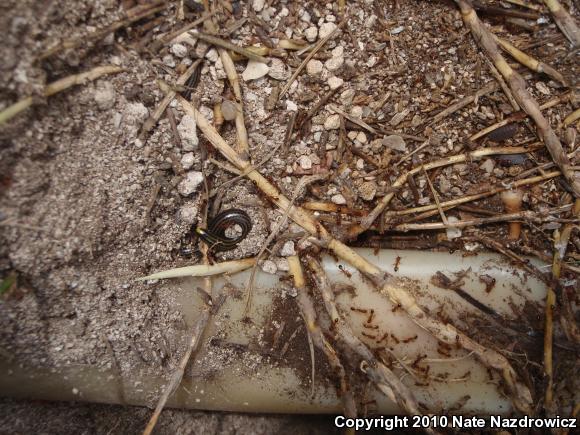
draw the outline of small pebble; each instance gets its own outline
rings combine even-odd
[[[107,110],[113,107],[116,99],[115,90],[111,82],[104,82],[96,89],[94,96],[95,102],[100,110]]]
[[[172,45],[170,50],[173,54],[179,58],[183,58],[187,56],[188,52],[188,48],[185,45],[178,43]]]
[[[172,55],[168,54],[162,58],[162,63],[167,66],[171,68],[173,68],[177,65],[176,64],[175,60]]]
[[[394,115],[390,122],[391,126],[395,126],[401,123],[409,113],[411,111],[408,109],[404,109],[403,111]]]
[[[448,240],[452,240],[461,237],[462,233],[461,229],[459,228],[446,228],[446,233]],[[451,223],[458,222],[459,220],[457,217],[453,216],[449,216],[448,218],[448,222]]]
[[[331,76],[328,80],[327,82],[331,90],[337,89],[343,85],[344,81],[343,79],[335,76]]]
[[[264,272],[271,274],[276,274],[277,270],[277,266],[276,265],[273,261],[269,260],[266,260],[262,262],[261,267]]]
[[[145,120],[149,116],[149,112],[147,108],[140,102],[133,103],[129,103],[126,107],[124,111],[124,118],[125,122],[129,125],[136,125],[140,126]]]
[[[313,26],[311,26],[304,31],[304,35],[308,42],[315,42],[317,38],[318,34],[318,30],[317,27]]]
[[[328,23],[323,23],[320,27],[319,32],[319,36],[321,39],[324,38],[333,32],[337,27],[337,25],[333,23],[327,22]]]
[[[301,168],[305,170],[311,169],[312,167],[312,162],[309,156],[303,155],[298,158],[298,162]]]
[[[492,173],[495,166],[495,164],[494,160],[490,159],[486,159],[481,165],[480,168],[486,172],[486,173],[490,174]]]
[[[253,0],[252,6],[254,10],[254,11],[258,12],[262,11],[265,5],[265,0]]]
[[[406,144],[404,140],[401,136],[395,135],[390,135],[383,138],[382,143],[385,146],[391,149],[402,152],[406,152],[407,148]]]
[[[281,59],[273,58],[270,64],[270,69],[268,73],[269,76],[276,80],[280,80],[280,81],[288,79],[290,75],[286,68],[285,63]]]
[[[201,172],[194,171],[186,173],[186,178],[179,183],[177,188],[179,193],[184,196],[188,196],[195,192],[200,184],[203,182],[203,175]]]
[[[244,81],[256,80],[264,76],[268,73],[270,69],[267,64],[251,60],[249,60],[245,70],[242,74],[242,77]]]
[[[322,73],[323,68],[323,64],[319,60],[313,59],[308,62],[306,66],[307,74],[311,76],[317,76]]]
[[[288,260],[285,258],[276,258],[275,262],[278,270],[287,272],[288,271],[290,270]]]
[[[181,163],[182,167],[186,170],[190,169],[193,166],[194,162],[194,155],[192,152],[188,152],[183,155],[181,159]]]
[[[218,61],[219,57],[219,55],[216,49],[214,47],[207,52],[205,56],[210,62],[214,63]]]
[[[180,220],[184,223],[188,225],[193,225],[197,220],[198,210],[197,206],[192,203],[186,203],[180,208],[179,215]]]
[[[346,200],[344,196],[341,194],[336,194],[332,196],[331,201],[334,203],[338,205],[342,205],[346,204]]]
[[[325,66],[329,71],[334,72],[340,69],[344,64],[344,56],[336,56],[338,57],[333,57],[329,59],[325,62]]]
[[[196,123],[194,119],[188,115],[184,115],[181,120],[177,128],[179,134],[181,138],[183,150],[188,151],[192,151],[198,147],[199,141],[196,130]]]
[[[447,177],[441,176],[439,179],[439,189],[441,193],[445,193],[449,192],[452,187],[452,186]]]
[[[376,194],[377,190],[377,186],[375,182],[373,181],[368,181],[361,184],[358,189],[361,198],[366,201],[370,201],[373,200]]]
[[[221,104],[221,108],[222,114],[225,120],[227,121],[231,121],[235,119],[237,111],[236,103],[230,100],[224,100]]]
[[[332,58],[333,57],[343,57],[344,55],[344,47],[340,45],[336,47],[331,51]]]
[[[354,89],[346,89],[346,90],[342,92],[340,97],[341,101],[344,106],[350,106],[352,103],[355,93]]]
[[[298,109],[298,107],[296,103],[290,100],[286,100],[286,110],[289,111],[297,111]]]
[[[294,241],[288,241],[286,242],[285,242],[280,252],[280,255],[284,257],[296,255],[295,247],[294,245]]]
[[[356,118],[362,118],[363,110],[364,109],[360,106],[353,106],[350,111],[350,115]]]
[[[422,124],[422,119],[419,114],[415,114],[412,119],[411,121],[411,125],[412,127],[416,127]]]
[[[340,125],[340,116],[337,114],[333,114],[326,118],[326,119],[324,123],[324,128],[327,130],[334,130],[339,129]]]
[[[366,144],[368,140],[366,134],[363,132],[361,131],[357,133],[356,140],[362,144]]]
[[[535,86],[538,91],[545,95],[550,95],[551,93],[548,87],[542,82],[536,82]]]

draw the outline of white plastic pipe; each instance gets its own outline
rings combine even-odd
[[[272,330],[273,300],[279,300],[283,291],[280,277],[259,271],[249,321],[242,320],[246,297],[228,297],[210,325],[205,341],[180,387],[169,401],[169,407],[235,411],[288,413],[338,413],[342,410],[334,386],[320,371],[324,363],[318,358],[313,397],[310,382],[310,354],[306,343],[293,351],[302,368],[266,363],[261,346],[266,346],[265,331]],[[399,360],[409,365],[421,357],[421,367],[429,366],[429,377],[447,379],[422,385],[400,367],[395,370],[412,390],[418,401],[434,412],[458,408],[457,413],[495,414],[510,413],[511,405],[498,389],[498,377],[493,375],[472,356],[462,349],[451,349],[447,355],[439,354],[437,340],[413,323],[402,310],[396,310],[386,296],[379,293],[350,266],[325,255],[323,265],[330,279],[337,287],[337,302],[342,314],[362,340],[373,349],[385,345],[376,343],[388,332],[388,345]],[[484,317],[479,310],[452,291],[435,287],[429,280],[439,271],[454,279],[454,273],[464,273],[462,289],[509,320],[518,318],[520,309],[526,302],[543,303],[547,291],[543,283],[508,264],[504,258],[493,254],[464,255],[415,251],[381,250],[377,255],[371,249],[356,249],[358,253],[387,272],[400,277],[422,307],[434,315],[445,317],[469,334],[469,318],[476,315]],[[27,366],[21,361],[1,361],[0,391],[7,396],[54,400],[78,400],[107,403],[154,405],[167,378],[150,369],[119,376],[116,371],[87,366],[72,366],[51,370]],[[164,280],[159,285],[168,287],[175,296],[174,303],[182,312],[189,326],[193,323],[202,304],[193,288],[202,285],[195,278]],[[371,388],[367,400],[376,400],[377,412],[385,414],[401,412],[396,405]],[[232,275],[228,281],[239,289],[244,290],[250,271]],[[490,291],[480,278],[497,281]],[[370,328],[363,326],[369,319],[371,309],[375,311]],[[208,343],[209,338],[219,336],[219,345]],[[215,286],[224,286],[224,278],[215,278]],[[294,304],[292,296],[286,295],[286,303]],[[355,291],[343,291],[347,285]],[[290,330],[280,335],[288,338]]]

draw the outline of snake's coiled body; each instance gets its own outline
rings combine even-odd
[[[211,250],[215,252],[220,251],[225,251],[233,249],[248,235],[252,228],[252,223],[250,218],[245,211],[238,209],[228,209],[218,214],[210,220],[206,229],[198,227],[195,230],[201,240],[209,246]],[[240,235],[232,238],[226,237],[226,230],[236,224],[240,226],[241,230]]]

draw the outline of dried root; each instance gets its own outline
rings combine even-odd
[[[553,17],[561,31],[572,44],[575,47],[580,46],[580,31],[576,23],[573,18],[561,5],[558,0],[544,0],[544,4],[548,7]]]
[[[229,274],[239,272],[251,267],[255,264],[256,260],[255,258],[245,258],[247,259],[228,261],[211,265],[204,264],[177,268],[159,272],[137,279],[139,281],[184,277],[202,277],[217,275],[227,273]]]
[[[396,403],[407,413],[413,415],[418,415],[422,414],[412,393],[400,380],[395,374],[380,361],[375,356],[359,338],[355,336],[350,327],[338,312],[334,298],[334,293],[329,283],[325,273],[319,262],[309,257],[308,264],[313,273],[313,278],[322,296],[327,311],[331,319],[337,338],[343,342],[347,348],[362,358],[364,362],[360,367],[376,385],[378,389],[391,400]],[[428,433],[435,433],[430,429]]]
[[[354,237],[367,230],[378,217],[386,208],[394,196],[397,190],[404,185],[409,177],[423,171],[459,163],[489,155],[504,154],[518,154],[530,152],[530,148],[516,147],[501,147],[497,148],[488,148],[477,150],[473,152],[448,157],[418,166],[407,172],[399,176],[391,186],[391,192],[387,193],[378,203],[375,207],[361,222],[360,226],[353,226],[349,231],[349,236]],[[445,202],[441,204],[445,207]]]
[[[298,206],[291,206],[290,201],[274,186],[231,148],[202,114],[183,98],[179,98],[182,108],[195,119],[198,126],[212,144],[228,161],[247,173],[247,177],[275,204],[283,210],[287,210],[290,217],[299,225],[319,240],[319,243],[331,250],[338,256],[352,265],[365,275],[395,303],[400,304],[415,323],[432,333],[438,340],[448,344],[458,344],[475,354],[484,364],[499,371],[503,376],[514,404],[518,409],[524,412],[530,412],[531,398],[530,391],[517,378],[515,372],[507,360],[500,354],[490,349],[485,348],[458,331],[452,326],[430,317],[416,304],[414,297],[405,290],[385,278],[385,273],[369,262],[343,243],[331,237],[327,231],[310,213]]]
[[[343,26],[346,22],[343,21],[335,30],[319,41],[309,54],[302,62],[281,90],[278,98],[282,98],[290,88],[292,84],[296,79],[300,73],[305,67],[306,65],[327,42],[334,37]]]
[[[233,61],[227,49],[240,53],[231,47],[238,47],[228,43],[227,45],[217,44],[220,57],[224,70],[232,88],[236,99],[236,110],[235,123],[238,140],[236,150],[245,160],[249,161],[250,157],[248,135],[244,119],[243,100],[239,78]],[[211,32],[216,32],[218,27],[210,20],[204,24]],[[250,55],[249,59],[255,60],[260,62],[267,63],[267,59],[260,56],[253,58]],[[216,44],[215,40],[206,38],[205,41],[209,43]],[[243,50],[242,53],[244,53],[248,50]],[[208,8],[205,9],[209,12]]]
[[[553,327],[554,308],[557,303],[554,285],[550,285],[547,292],[545,307],[544,355],[544,369],[547,379],[547,384],[544,399],[544,406],[546,410],[551,411],[553,400],[553,341],[554,325]],[[559,281],[561,273],[562,264],[573,227],[573,223],[568,223],[563,228],[561,232],[556,231],[554,239],[554,253],[552,265],[552,275],[555,283]],[[566,292],[562,291],[561,323],[564,331],[568,338],[577,342],[580,342],[580,333],[573,317]],[[580,216],[580,199],[576,199],[573,212],[576,217]]]
[[[173,90],[169,90],[164,97],[155,110],[145,121],[139,134],[139,139],[144,141],[155,126],[173,99],[177,94],[177,92]],[[185,84],[196,71],[201,63],[201,58],[188,67],[188,68],[177,80],[176,84],[181,86]]]
[[[305,281],[301,264],[297,256],[290,256],[288,260],[291,274],[294,280],[294,285],[298,292],[296,300],[309,333],[316,347],[320,349],[326,356],[330,365],[338,376],[340,384],[340,394],[343,406],[344,413],[345,417],[354,418],[357,416],[356,404],[352,392],[349,387],[345,370],[336,352],[332,346],[324,336],[318,323],[313,301],[308,291]]]
[[[105,28],[81,37],[66,40],[47,50],[40,55],[41,60],[55,55],[65,50],[73,49],[92,41],[97,41],[104,38],[111,33],[149,16],[153,15],[166,9],[169,6],[165,0],[157,0],[151,4],[138,6],[126,12],[127,18],[116,22]]]
[[[204,289],[196,288],[204,303],[204,305],[192,329],[190,340],[177,368],[172,374],[170,379],[158,401],[156,408],[145,429],[142,435],[150,435],[155,427],[157,421],[169,398],[176,390],[179,386],[184,376],[185,370],[191,356],[199,347],[210,318],[213,313],[219,309],[220,304],[214,305],[213,301],[217,301],[221,294],[221,289],[214,292],[211,274],[197,276],[205,276],[204,281]],[[209,269],[213,267],[209,263],[208,253],[209,249],[207,245],[200,240],[199,243],[199,248],[202,254],[203,262],[200,266]],[[207,224],[208,193],[207,180],[204,173],[204,181],[205,189],[204,202],[205,206],[202,214],[201,225]]]
[[[499,37],[495,37],[496,40],[504,50],[520,63],[530,69],[539,73],[543,73],[566,86],[569,84],[567,82],[561,74],[551,66],[543,62],[539,61],[517,48],[507,41]]]
[[[155,410],[146,427],[143,432],[143,435],[149,435],[151,434],[166,403],[169,398],[179,386],[183,377],[187,364],[193,352],[198,348],[206,326],[210,317],[210,306],[205,306],[196,321],[192,329],[191,336],[188,346],[185,353],[180,361],[179,365],[173,373],[169,382],[166,386],[163,393],[159,399]]]
[[[493,92],[498,89],[498,84],[492,81],[472,95],[463,98],[437,114],[434,117],[430,124],[434,125],[441,121],[452,114],[460,110],[470,104],[477,101],[480,97],[484,96]]]
[[[80,85],[88,81],[93,81],[105,75],[114,74],[125,71],[123,68],[115,66],[101,66],[93,69],[88,72],[72,75],[56,81],[46,86],[43,93],[46,98],[63,91],[75,85]],[[0,112],[0,125],[6,122],[35,103],[33,97],[27,97],[8,107]]]
[[[530,211],[522,211],[484,218],[465,220],[461,220],[453,222],[443,223],[434,222],[422,223],[412,224],[414,223],[408,223],[398,224],[389,230],[405,232],[410,231],[417,231],[434,230],[450,228],[463,228],[473,226],[485,225],[491,223],[506,222],[515,223],[521,221],[526,221],[540,223],[545,223],[551,215],[564,212],[570,210],[570,205],[554,208],[538,213]]]
[[[570,185],[576,197],[580,197],[580,179],[576,177],[571,164],[557,136],[542,113],[538,104],[527,90],[525,80],[510,67],[500,53],[492,33],[487,29],[479,19],[475,11],[469,2],[465,0],[455,0],[461,11],[465,24],[470,28],[475,40],[486,52],[509,85],[512,92],[517,102],[535,122],[540,136],[553,159]]]

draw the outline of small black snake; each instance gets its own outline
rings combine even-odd
[[[198,227],[195,230],[201,240],[209,246],[212,251],[225,251],[234,249],[248,234],[252,228],[252,223],[250,218],[245,211],[238,209],[229,209],[221,212],[210,220],[206,229]],[[239,225],[242,231],[239,236],[232,238],[227,237],[225,233],[227,229],[236,224]]]

